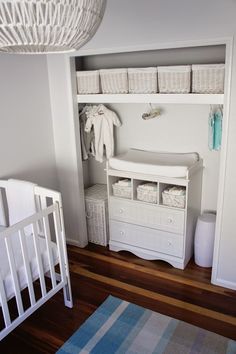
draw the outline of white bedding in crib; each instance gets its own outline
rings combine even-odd
[[[199,160],[199,155],[196,153],[180,153],[158,152],[153,152],[135,149],[130,149],[129,151],[121,155],[116,156],[109,159],[109,168],[125,171],[140,173],[169,177],[186,177],[189,169],[192,166]]]
[[[0,269],[7,297],[8,300],[13,297],[15,293],[9,266],[6,248],[4,240],[0,238]],[[24,268],[23,260],[21,251],[20,242],[18,234],[14,234],[10,236],[16,265],[20,288],[23,289],[27,286],[27,281],[26,274]],[[27,235],[26,240],[28,255],[30,261],[31,273],[33,280],[39,279],[39,275],[36,257],[34,248],[34,244],[32,235]],[[38,236],[38,243],[41,255],[44,272],[47,272],[49,269],[49,263],[47,255],[46,246],[46,242],[43,238]],[[58,256],[57,245],[53,242],[51,242],[54,265],[58,263]],[[1,301],[0,304],[1,307]]]

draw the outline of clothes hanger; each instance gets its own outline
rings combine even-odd
[[[156,118],[160,116],[162,112],[161,108],[155,107],[154,108],[150,102],[149,105],[150,109],[149,111],[142,114],[142,119],[146,120]]]

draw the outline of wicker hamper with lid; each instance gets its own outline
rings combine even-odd
[[[108,226],[108,205],[107,190],[107,186],[102,184],[97,184],[85,190],[85,203],[87,226],[88,236],[89,242],[90,242],[104,246],[108,244],[109,235]]]

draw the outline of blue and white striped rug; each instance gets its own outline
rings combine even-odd
[[[111,354],[116,353],[123,354],[147,354],[151,353],[166,354],[236,354],[236,342],[186,323],[160,314],[111,296],[109,296],[106,301],[102,304],[59,350],[56,354],[86,354],[90,353],[99,354]]]

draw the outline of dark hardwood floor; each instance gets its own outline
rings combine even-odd
[[[184,271],[176,269],[164,262],[158,261],[146,261],[126,252],[115,253],[110,251],[106,248],[90,244],[86,249],[80,249],[72,246],[68,247],[74,305],[73,309],[68,309],[64,305],[62,292],[56,295],[3,340],[0,344],[0,354],[25,354],[54,353],[95,310],[110,294],[153,310],[185,321],[223,335],[236,340],[236,292],[210,284],[211,270],[197,267],[192,260]]]

